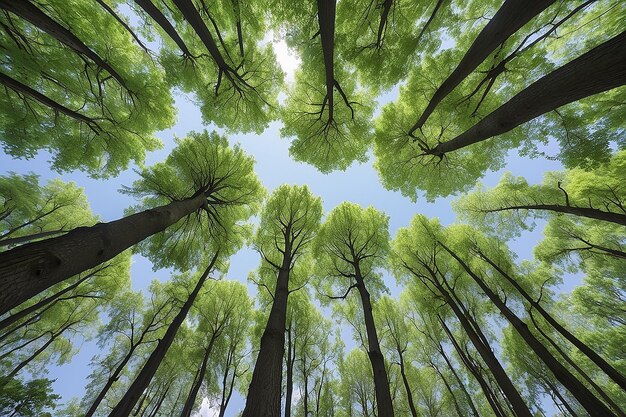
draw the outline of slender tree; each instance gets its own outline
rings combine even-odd
[[[261,222],[254,241],[255,248],[262,255],[262,267],[273,269],[276,276],[275,286],[271,293],[272,301],[270,312],[261,338],[259,351],[248,391],[243,417],[260,416],[274,416],[280,414],[281,403],[282,368],[284,357],[288,294],[296,289],[289,289],[289,279],[291,270],[298,259],[309,250],[310,243],[316,233],[321,216],[321,200],[312,195],[306,186],[300,187],[282,185],[274,192],[265,205],[261,215]]]
[[[347,281],[343,295],[334,298],[345,299],[353,289],[357,290],[360,298],[367,335],[367,352],[371,363],[376,392],[378,416],[393,416],[393,408],[388,377],[384,359],[381,349],[373,314],[371,297],[367,287],[379,288],[381,285],[375,271],[382,266],[389,248],[388,217],[371,207],[364,209],[352,203],[342,203],[331,212],[322,227],[315,246],[315,256],[318,261],[319,275],[335,278],[330,286],[339,287]]]

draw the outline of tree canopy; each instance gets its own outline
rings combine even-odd
[[[626,2],[618,0],[419,0],[277,0],[0,0],[0,162],[10,168],[0,171],[0,413],[4,416],[143,417],[208,415],[254,417],[442,417],[626,417],[626,49]],[[282,164],[281,151],[293,160]]]

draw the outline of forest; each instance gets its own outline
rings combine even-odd
[[[615,0],[0,0],[0,417],[125,417],[190,416],[294,417],[626,417],[626,1]]]

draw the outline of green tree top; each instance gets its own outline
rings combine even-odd
[[[142,178],[122,191],[142,199],[139,205],[132,207],[134,211],[182,200],[203,193],[206,197],[206,203],[202,209],[182,219],[177,224],[139,244],[139,251],[153,261],[155,268],[171,266],[184,270],[199,264],[199,259],[211,258],[218,249],[225,259],[241,246],[250,232],[249,228],[244,222],[258,210],[264,190],[253,170],[254,160],[245,154],[239,146],[230,147],[226,138],[215,133],[190,133],[186,138],[177,140],[178,145],[165,161],[145,169],[140,173]]]

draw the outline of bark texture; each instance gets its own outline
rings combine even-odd
[[[129,247],[166,228],[186,216],[201,208],[207,198],[201,193],[188,199],[174,202],[167,205],[137,213],[108,223],[100,223],[90,227],[79,227],[62,236],[28,244],[0,253],[0,315],[55,284],[111,259]]]
[[[438,104],[473,71],[500,45],[523,26],[553,3],[555,0],[535,0],[531,1],[523,0],[506,0],[494,16],[479,34],[455,69],[435,92],[428,105],[416,123],[409,132],[411,134],[421,128]]]
[[[509,131],[522,124],[561,106],[626,84],[626,31],[620,34],[536,81],[463,133],[453,139],[439,144],[426,152],[440,157],[449,152],[455,151]]]

